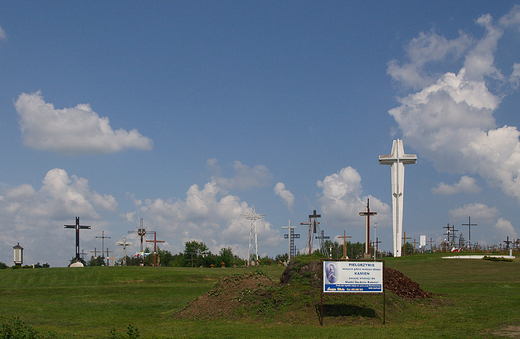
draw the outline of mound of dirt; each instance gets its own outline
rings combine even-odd
[[[253,296],[259,303],[266,298],[272,297],[264,289],[277,284],[261,273],[247,273],[223,278],[211,290],[204,295],[192,301],[182,310],[176,313],[175,317],[182,319],[212,319],[222,317],[233,318],[233,313],[241,306],[250,307],[250,304],[245,304],[243,299],[247,296]],[[419,288],[419,284],[413,281],[397,270],[384,268],[384,288],[405,299],[429,298],[433,295]],[[322,266],[321,261],[314,261],[308,264],[302,265],[298,263],[291,262],[280,278],[280,285],[290,285],[292,278],[308,279],[309,285],[313,287],[318,291],[321,287]]]
[[[425,298],[429,298],[433,295],[420,289],[419,284],[413,281],[400,272],[390,268],[385,268],[383,274],[384,287],[386,290],[396,294],[401,297],[406,299]],[[322,266],[321,261],[316,261],[300,266],[300,264],[293,261],[288,266],[280,278],[281,284],[286,285],[290,283],[292,276],[296,273],[303,277],[307,277],[310,281],[311,286],[316,287],[321,287],[322,271]]]
[[[176,318],[187,319],[211,319],[224,316],[231,316],[233,311],[240,306],[243,296],[257,291],[261,288],[276,285],[273,281],[265,275],[256,273],[247,273],[245,274],[222,278],[211,290],[204,295],[191,301],[185,308],[176,314]]]

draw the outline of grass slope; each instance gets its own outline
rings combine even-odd
[[[314,290],[303,281],[294,284],[292,292],[280,291],[278,297],[287,299],[283,308],[252,320],[252,314],[244,314],[244,319],[228,318],[201,321],[176,319],[172,316],[191,300],[204,294],[214,286],[220,277],[253,271],[256,269],[216,269],[132,267],[91,267],[76,269],[67,268],[0,270],[0,293],[2,304],[0,315],[11,317],[18,316],[27,324],[42,332],[53,331],[60,338],[108,338],[112,327],[123,333],[129,324],[139,329],[142,338],[320,338],[367,337],[392,338],[433,337],[456,338],[464,337],[493,338],[508,334],[520,335],[516,330],[520,323],[520,315],[517,311],[520,300],[520,259],[509,262],[494,262],[482,260],[447,260],[436,254],[386,259],[386,267],[397,269],[419,284],[422,289],[436,294],[432,300],[406,302],[392,294],[387,294],[386,326],[382,324],[378,316],[381,312],[381,296],[348,296],[327,301],[327,315],[321,328],[314,310],[319,301]],[[262,268],[271,279],[278,280],[283,271],[283,267]],[[283,321],[288,316],[295,320],[290,323]]]

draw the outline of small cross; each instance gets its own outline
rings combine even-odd
[[[343,257],[340,259],[348,259],[347,252],[347,244],[346,239],[349,238],[353,238],[350,236],[346,236],[346,231],[344,231],[344,235],[342,236],[338,236],[338,238],[343,239]]]
[[[365,254],[368,255],[370,254],[369,243],[370,245],[370,216],[373,215],[377,215],[377,212],[371,212],[370,210],[369,203],[369,199],[367,199],[367,204],[366,208],[364,212],[359,212],[360,217],[361,216],[365,216],[366,220],[366,229],[365,250]]]
[[[157,243],[165,243],[165,241],[160,241],[156,240],[156,233],[155,231],[151,231],[154,233],[154,240],[146,240],[146,242],[153,242],[154,244],[154,267],[158,266],[157,265],[156,254],[157,256],[156,247]]]
[[[411,239],[411,237],[406,237],[406,232],[404,232],[403,241],[403,252],[405,252],[406,246],[406,241],[407,239]]]

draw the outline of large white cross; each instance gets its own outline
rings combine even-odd
[[[393,238],[394,256],[401,257],[402,240],[403,228],[402,230],[403,208],[404,176],[404,165],[417,163],[417,156],[414,154],[405,154],[402,140],[397,139],[393,141],[392,151],[391,154],[379,156],[379,164],[386,165],[391,165],[392,202],[393,218]]]

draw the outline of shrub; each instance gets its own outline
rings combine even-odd
[[[37,339],[56,338],[55,334],[49,333],[46,335],[41,334],[30,326],[25,324],[18,318],[8,319],[4,318],[0,318],[0,339],[15,339],[19,338],[28,339]]]

